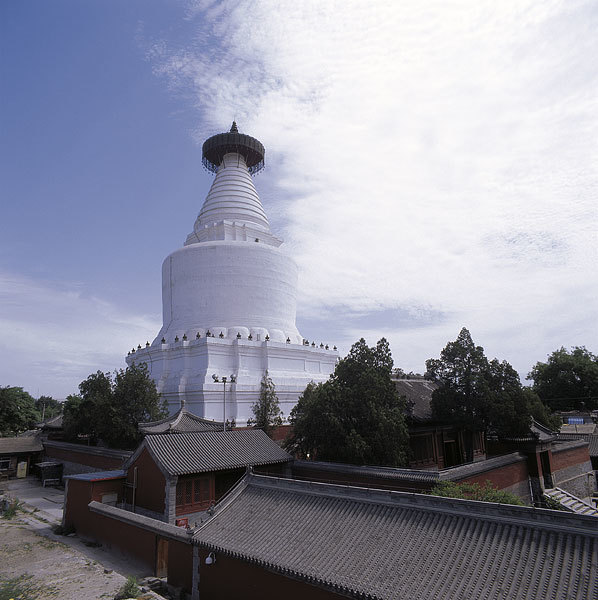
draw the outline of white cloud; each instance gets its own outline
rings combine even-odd
[[[328,318],[328,337],[344,338],[343,348],[369,330],[352,322],[354,314],[398,310],[414,316],[394,332],[390,323],[375,330],[396,341],[395,360],[412,364],[435,354],[467,324],[477,341],[515,363],[522,373],[559,345],[594,344],[597,336],[598,255],[596,193],[598,181],[598,37],[594,34],[598,19],[595,3],[581,1],[511,2],[317,2],[198,2],[189,4],[188,17],[195,28],[194,43],[180,50],[175,40],[160,40],[152,57],[156,72],[193,102],[201,122],[194,134],[198,141],[225,127],[233,114],[243,130],[264,141],[272,167],[258,184],[280,200],[274,214],[286,215],[286,242],[301,266],[300,314],[304,320]],[[439,315],[440,322],[420,318],[430,313]]]
[[[0,356],[0,379],[2,385],[21,386],[35,396],[39,393],[61,398],[78,391],[78,384],[90,374],[98,370],[107,371],[125,367],[124,356],[130,348],[131,340],[152,340],[159,328],[159,318],[155,316],[144,316],[122,313],[119,308],[97,297],[86,295],[79,285],[40,281],[8,273],[0,273]]]

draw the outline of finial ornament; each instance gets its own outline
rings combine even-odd
[[[217,134],[207,139],[202,146],[202,162],[204,167],[213,173],[217,172],[224,158],[227,153],[238,153],[243,157],[250,174],[254,175],[264,168],[265,149],[262,143],[258,140],[248,135],[239,133],[237,125],[234,120],[229,132]]]

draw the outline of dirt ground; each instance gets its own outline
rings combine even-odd
[[[44,488],[33,477],[25,480],[11,480],[8,485],[4,483],[0,496],[10,500],[19,499],[21,508],[12,519],[0,518],[0,600],[50,600],[54,598],[62,600],[112,600],[130,575],[134,575],[144,588],[143,578],[149,575],[144,567],[119,553],[85,541],[73,535],[65,537],[54,533],[53,528],[61,523],[64,490]],[[164,600],[162,596],[146,588],[139,598],[146,600]]]
[[[95,560],[58,540],[41,535],[32,528],[28,518],[18,515],[11,520],[0,519],[0,589],[7,586],[11,580],[16,587],[27,590],[26,598],[42,600],[56,598],[61,600],[102,599],[112,599],[127,579],[116,572],[105,573],[105,568]]]

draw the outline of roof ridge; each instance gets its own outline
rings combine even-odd
[[[175,419],[169,423],[169,430],[172,430],[175,426],[179,424],[186,411],[184,407],[181,407],[176,415]]]
[[[146,422],[140,422],[138,423],[138,427],[142,427],[155,426],[166,423],[167,422],[174,417],[176,418],[183,409],[184,408],[180,408],[177,412],[172,415],[169,415],[159,420]]]
[[[547,529],[565,532],[574,532],[598,537],[595,518],[569,514],[564,512],[525,506],[520,506],[437,496],[427,494],[386,490],[300,480],[288,479],[252,474],[248,478],[248,486],[306,494],[388,506],[401,507],[408,509],[447,513],[452,515],[511,524],[515,522],[521,525],[538,529]]]

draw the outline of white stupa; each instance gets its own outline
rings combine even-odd
[[[146,362],[161,394],[168,402],[171,413],[183,407],[202,418],[234,420],[242,425],[253,416],[251,405],[259,396],[260,383],[266,370],[274,382],[282,410],[287,417],[308,383],[325,381],[334,369],[338,356],[336,349],[304,340],[296,327],[297,265],[279,249],[282,241],[273,235],[251,176],[264,166],[264,146],[256,139],[240,133],[234,122],[230,132],[213,136],[203,144],[203,165],[216,174],[214,181],[184,246],[166,257],[162,269],[163,326],[152,344],[130,352],[126,359],[127,364]]]

